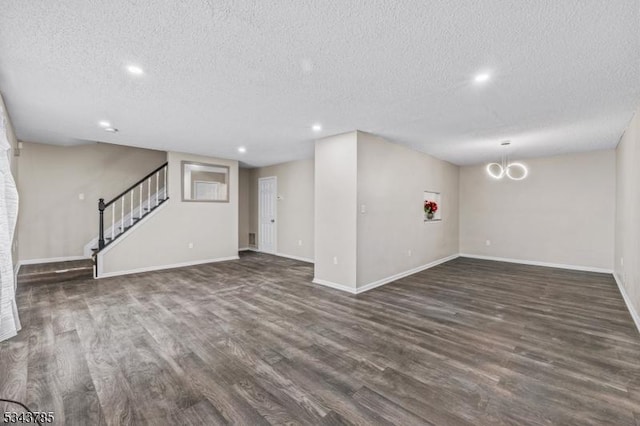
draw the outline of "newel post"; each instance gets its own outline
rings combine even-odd
[[[105,206],[104,199],[100,197],[98,205],[99,213],[99,235],[98,248],[100,249],[104,248],[105,244],[104,235],[104,214]]]

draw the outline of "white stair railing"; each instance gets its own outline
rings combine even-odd
[[[99,230],[97,240],[97,247],[90,246],[93,251],[98,251],[110,244],[134,225],[138,221],[168,199],[167,182],[168,164],[166,163],[144,177],[107,203],[101,198],[98,203],[99,217]],[[111,227],[106,230],[104,224],[109,220],[108,216],[110,216]],[[152,194],[152,186],[155,186],[155,193]],[[138,195],[137,203],[134,199]]]

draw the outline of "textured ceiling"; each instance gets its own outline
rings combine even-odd
[[[6,0],[0,6],[0,86],[20,140],[62,144],[96,141],[235,158],[250,166],[264,165],[313,156],[313,139],[356,129],[377,134],[457,164],[470,164],[497,158],[500,140],[511,139],[513,157],[537,156],[615,147],[640,99],[640,0],[438,1],[410,0],[246,0],[99,0]],[[110,120],[120,131],[110,135],[96,125],[100,119]],[[475,73],[489,71],[492,79],[481,87],[473,83]],[[140,64],[146,74],[135,78],[125,71],[126,64]],[[323,131],[314,134],[310,126],[317,121],[323,124]],[[245,155],[237,152],[238,145],[247,147]]]

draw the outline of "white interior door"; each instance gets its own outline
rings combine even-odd
[[[271,253],[275,253],[277,248],[277,221],[277,177],[259,178],[259,243],[258,247],[260,251]]]

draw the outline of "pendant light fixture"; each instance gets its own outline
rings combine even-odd
[[[509,162],[508,153],[508,148],[510,144],[510,141],[505,141],[501,143],[502,149],[503,149],[500,163],[491,163],[486,166],[486,170],[489,175],[490,176],[495,179],[501,179],[505,176],[512,180],[520,181],[526,178],[528,174],[528,169],[524,164],[517,162]]]

